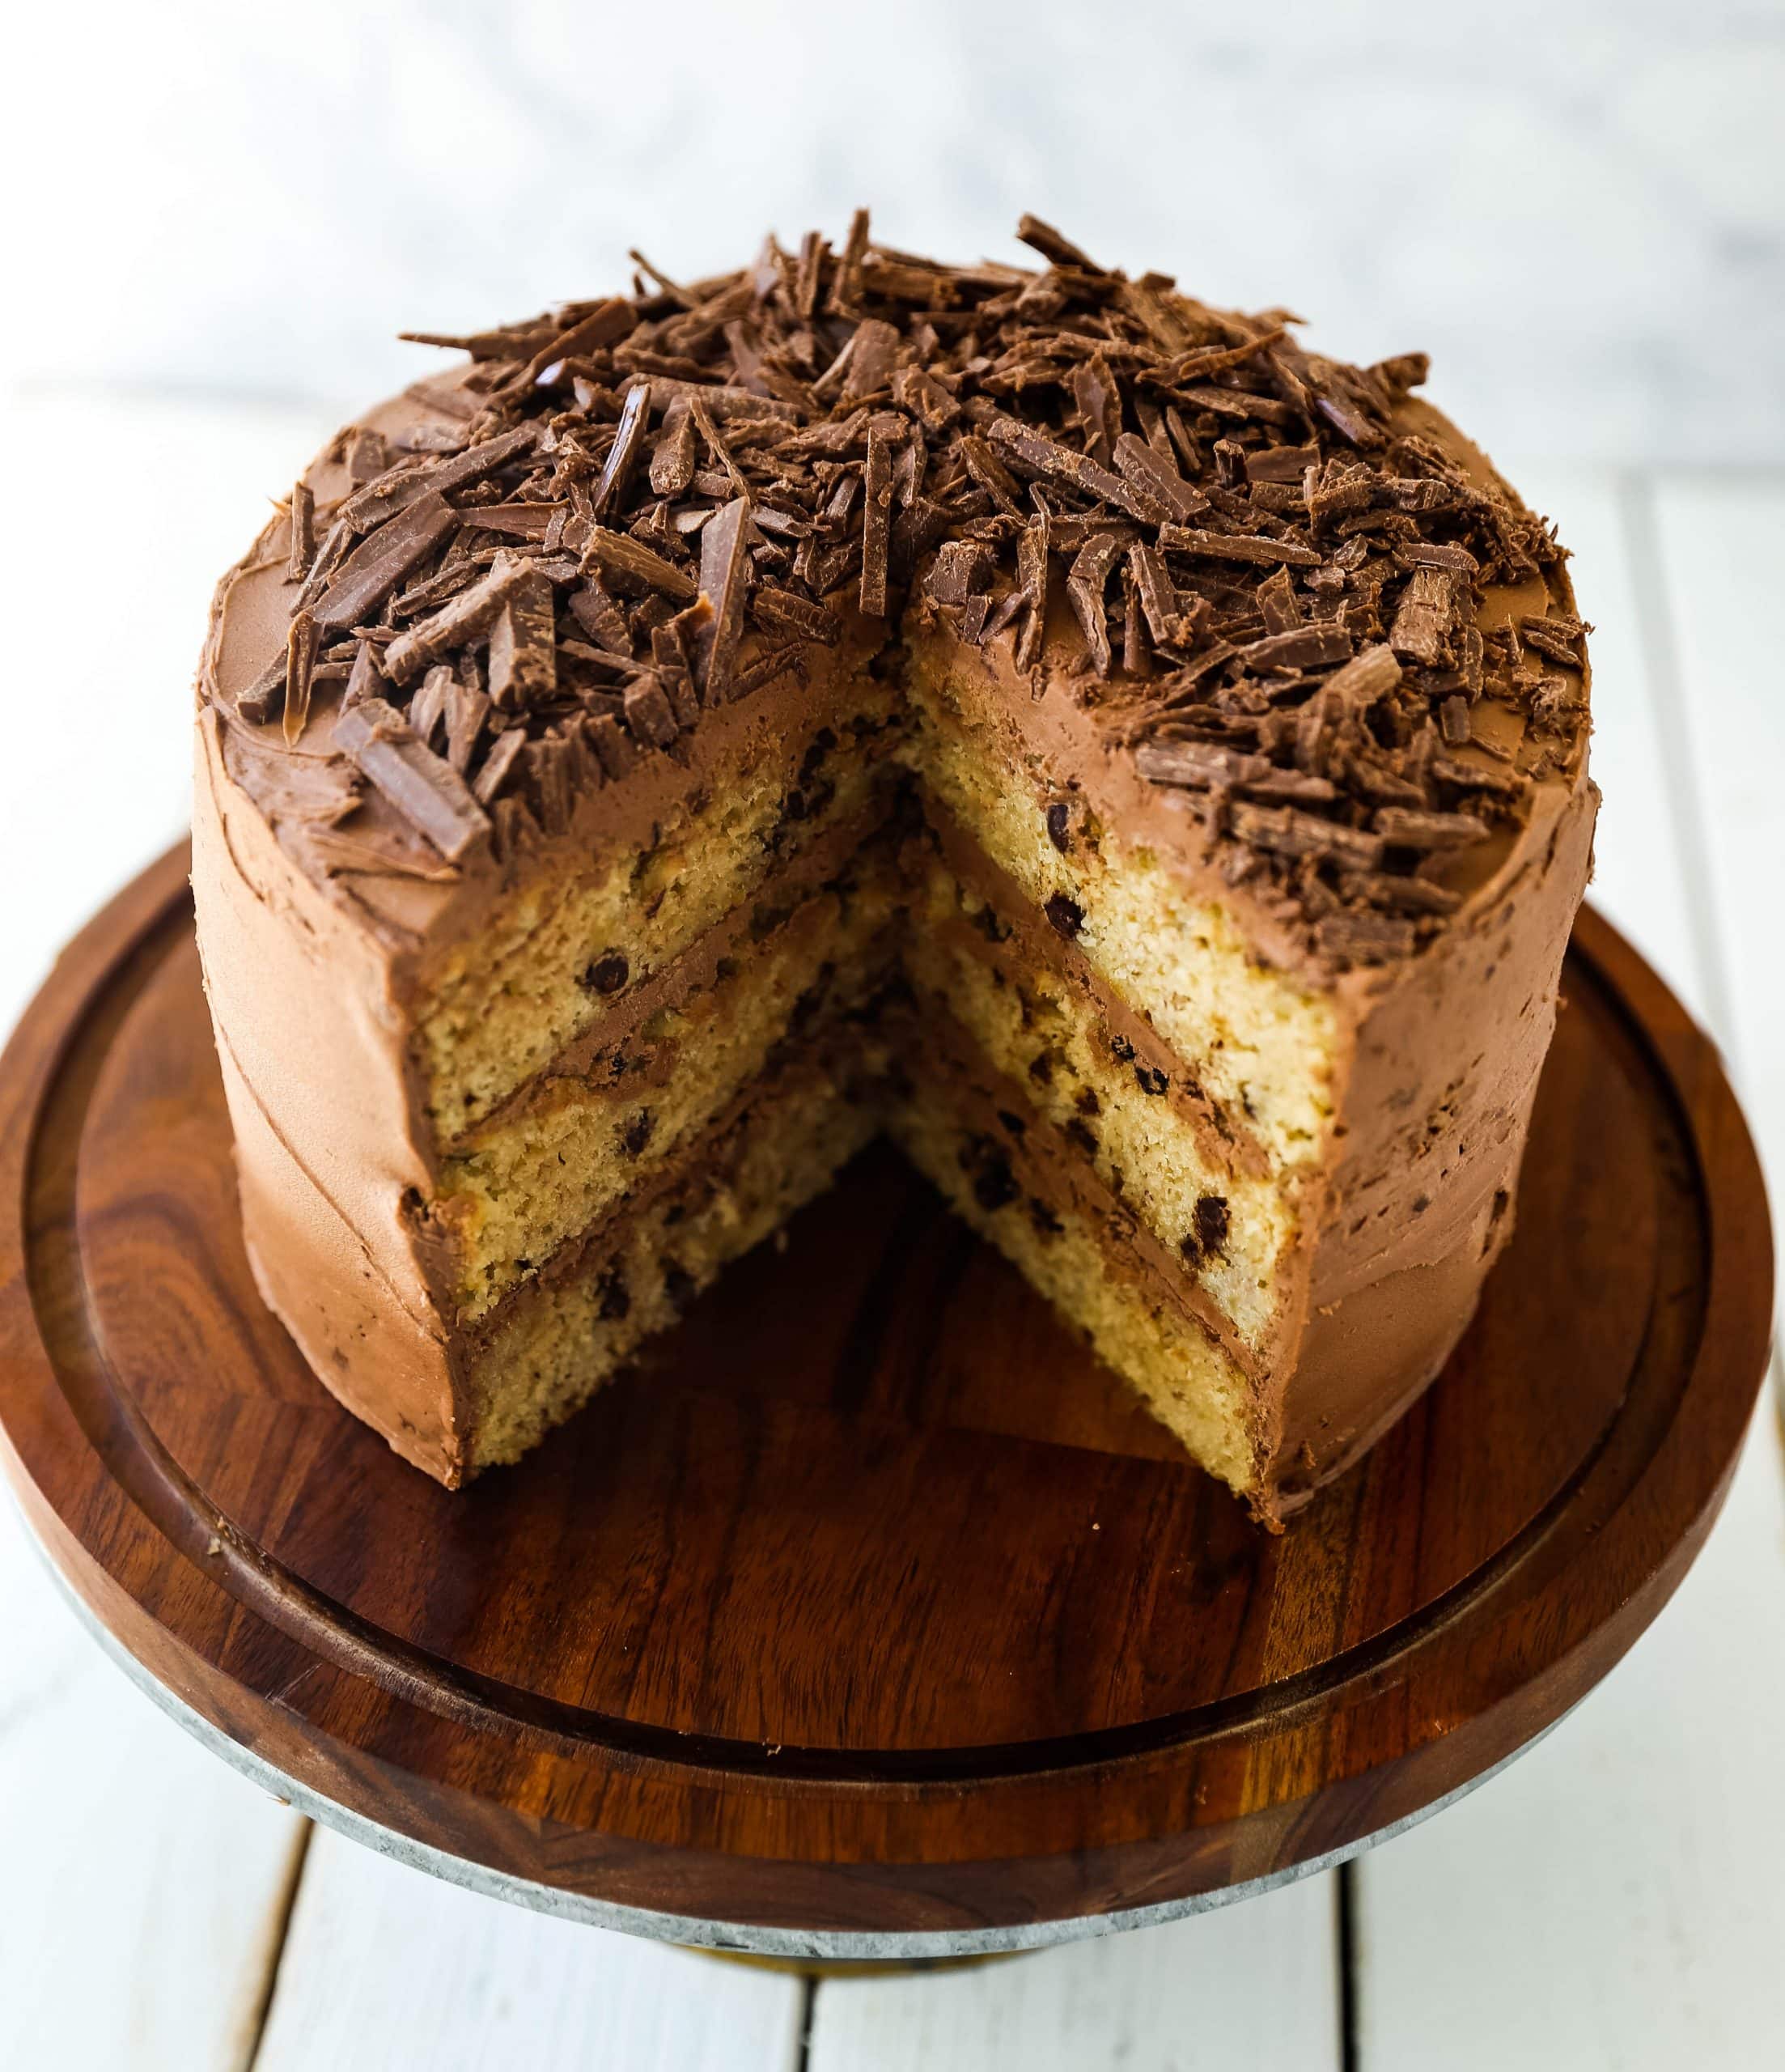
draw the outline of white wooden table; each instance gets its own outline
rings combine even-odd
[[[384,2072],[384,2068],[675,2068],[676,2072],[1075,2072],[1525,2067],[1746,2072],[1785,2059],[1785,1483],[1772,1404],[1762,1412],[1722,1522],[1674,1603],[1599,1691],[1510,1772],[1433,1822],[1339,1872],[1184,1923],[947,1974],[804,1982],[532,1916],[428,1879],[309,1826],[191,1743],[103,1658],[58,1599],[11,1505],[0,1501],[0,2066],[8,2072]],[[66,410],[0,401],[0,437],[30,492],[0,509],[9,643],[0,788],[0,1021],[11,1026],[57,945],[95,904],[179,834],[184,816],[188,688],[210,584],[327,426],[305,414],[118,399]],[[1513,461],[1509,472],[1561,524],[1596,639],[1596,771],[1606,794],[1593,898],[1644,949],[1725,1047],[1785,1202],[1785,976],[1778,914],[1785,713],[1774,597],[1785,558],[1785,478],[1592,473]],[[104,483],[112,564],[95,576],[91,495]]]

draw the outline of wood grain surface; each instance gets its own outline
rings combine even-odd
[[[215,1726],[332,1802],[466,1861],[618,1905],[807,1936],[1024,1929],[1208,1894],[1309,1862],[1422,1810],[1518,1749],[1592,1685],[1665,1602],[1714,1517],[1763,1367],[1771,1250],[1753,1153],[1710,1045],[1611,929],[1584,916],[1525,1173],[1518,1233],[1451,1369],[1408,1419],[1279,1539],[1256,1533],[1224,1492],[1183,1463],[1046,1310],[888,1154],[870,1153],[790,1237],[726,1280],[671,1341],[524,1465],[452,1496],[406,1468],[323,1393],[255,1295],[238,1237],[229,1147],[176,853],[123,894],[64,957],[0,1070],[0,1417],[23,1505],[66,1580],[150,1673]]]

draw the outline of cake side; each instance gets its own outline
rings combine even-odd
[[[199,714],[193,830],[193,881],[199,949],[231,1116],[248,1252],[263,1297],[286,1327],[320,1379],[409,1460],[449,1484],[460,1480],[466,1413],[438,1301],[443,1263],[426,1259],[406,1208],[431,1186],[430,1160],[408,1057],[408,1026],[386,945],[320,892],[278,841],[261,805],[233,781],[225,764],[221,718],[210,709]]]

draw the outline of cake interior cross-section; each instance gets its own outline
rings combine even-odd
[[[1444,1365],[1512,1228],[1518,1168],[1592,834],[1585,643],[1558,546],[1469,442],[1417,397],[1422,355],[1355,367],[1306,350],[1286,312],[1235,315],[1100,265],[1043,223],[1019,227],[1038,265],[949,266],[877,244],[862,212],[842,243],[769,241],[743,270],[683,284],[636,256],[632,290],[439,345],[463,355],[337,435],[219,588],[200,677],[193,877],[201,952],[234,1129],[246,1238],[260,1288],[323,1382],[411,1461],[450,1486],[522,1454],[883,1132],[1073,1325],[1202,1465],[1274,1526],[1385,1430]]]

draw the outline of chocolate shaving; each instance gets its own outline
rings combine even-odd
[[[1327,622],[1281,631],[1240,647],[1236,652],[1249,669],[1304,670],[1331,665],[1350,658],[1353,644],[1350,634],[1342,624]]]
[[[599,526],[591,528],[583,550],[583,567],[596,566],[611,577],[630,582],[639,588],[655,590],[680,601],[689,601],[697,594],[699,585],[683,570],[630,536]]]
[[[489,530],[520,538],[546,541],[555,521],[561,524],[568,507],[558,503],[519,502],[465,510],[460,514],[464,524],[473,530]]]
[[[1295,860],[1310,859],[1339,862],[1351,868],[1369,871],[1380,864],[1385,839],[1293,807],[1274,808],[1236,801],[1230,809],[1233,831],[1253,846]]]
[[[490,628],[489,646],[489,695],[498,709],[517,712],[550,696],[556,688],[556,640],[553,588],[541,575],[530,571],[510,588]]]
[[[504,555],[485,574],[429,617],[401,634],[385,652],[383,662],[386,673],[399,686],[408,682],[431,660],[485,633],[513,590],[534,573],[524,560]]]
[[[667,749],[676,739],[679,732],[678,722],[661,681],[653,675],[643,675],[632,681],[625,694],[624,709],[627,725],[636,739],[649,745]]]
[[[431,667],[412,702],[408,717],[418,739],[430,748],[435,745],[433,737],[445,718],[447,703],[456,681],[451,667],[443,664]]]
[[[1126,543],[1126,536],[1111,531],[1094,536],[1079,551],[1066,582],[1068,598],[1083,631],[1098,675],[1108,676],[1113,660],[1108,636],[1104,598],[1109,576],[1121,556]]]
[[[759,584],[752,602],[752,614],[765,631],[795,636],[826,646],[836,644],[842,637],[842,625],[834,612],[793,592],[767,584]]]
[[[498,736],[473,787],[475,800],[486,808],[494,800],[528,744],[528,737],[522,728],[514,728]]]
[[[1389,640],[1396,655],[1431,668],[1439,667],[1448,656],[1448,639],[1456,614],[1451,576],[1444,569],[1417,567],[1410,575],[1396,614]]]
[[[1104,270],[1053,227],[1027,212],[1020,219],[1015,234],[1020,241],[1031,247],[1056,265],[1069,267],[1087,274],[1100,275]]]
[[[462,775],[469,769],[491,709],[490,699],[480,688],[456,678],[448,693],[447,710],[447,760],[453,769]]]
[[[926,584],[926,594],[940,605],[963,605],[991,580],[992,562],[990,549],[978,541],[960,540],[948,541],[938,550]]]
[[[1519,630],[1528,643],[1546,657],[1570,668],[1579,669],[1584,664],[1579,643],[1588,629],[1579,618],[1554,614],[1545,616],[1525,615],[1519,620]]]
[[[433,883],[453,883],[460,875],[453,865],[391,843],[374,842],[334,828],[314,828],[306,831],[304,847],[328,876],[362,875],[396,876]]]
[[[1396,962],[1411,955],[1418,940],[1413,923],[1370,911],[1333,914],[1316,923],[1315,937],[1319,948],[1335,962],[1369,964]]]
[[[312,610],[318,626],[330,631],[344,631],[358,623],[379,606],[458,525],[458,516],[437,493],[429,493],[378,529],[341,563]]]
[[[1315,550],[1298,543],[1256,534],[1223,534],[1174,524],[1161,524],[1158,532],[1159,544],[1168,550],[1198,557],[1254,563],[1304,567],[1319,567],[1322,558]]]
[[[697,593],[708,601],[713,614],[708,639],[704,691],[708,704],[723,703],[730,693],[742,635],[748,565],[747,550],[750,505],[741,497],[726,505],[709,523],[702,534],[701,575]]]
[[[890,445],[884,434],[877,429],[869,431],[863,479],[863,511],[862,538],[862,563],[859,598],[859,610],[867,617],[884,617],[888,609],[888,562],[892,486]]]
[[[1019,585],[1028,607],[1028,615],[1019,639],[1015,658],[1019,669],[1032,668],[1039,655],[1045,630],[1049,574],[1047,521],[1040,516],[1032,521],[1018,539],[1016,570]]]
[[[1185,522],[1207,509],[1208,499],[1184,479],[1170,461],[1132,434],[1122,433],[1114,442],[1113,459],[1121,473],[1147,499],[1174,519]]]
[[[346,709],[369,698],[382,696],[388,681],[379,646],[370,638],[360,640],[342,693],[342,709]]]
[[[307,579],[316,555],[316,545],[314,530],[315,498],[308,483],[301,480],[295,485],[290,499],[290,516],[289,580],[300,584]]]
[[[311,613],[300,609],[294,614],[288,630],[283,698],[283,734],[288,745],[295,745],[303,735],[308,715],[312,688],[319,645],[319,628]]]
[[[553,366],[578,355],[586,354],[629,337],[638,320],[630,302],[613,297],[603,302],[541,346],[504,387],[503,393],[511,395],[527,391]]]
[[[1393,847],[1427,851],[1469,847],[1485,839],[1490,831],[1486,822],[1472,814],[1462,813],[1427,813],[1384,806],[1374,816],[1376,830]]]
[[[418,741],[404,717],[383,699],[369,699],[337,715],[333,734],[334,748],[350,757],[367,778],[401,815],[450,861],[458,861],[489,829],[488,819],[457,772]]]
[[[1274,767],[1266,756],[1210,742],[1145,742],[1136,750],[1135,762],[1140,775],[1155,784],[1200,789],[1258,782],[1267,779]]]
[[[1089,456],[1029,432],[1008,419],[998,418],[989,427],[1003,458],[1045,480],[1080,490],[1146,523],[1155,524],[1168,515],[1168,507],[1144,489],[1098,465]]]
[[[425,495],[452,496],[481,483],[530,452],[536,442],[538,428],[530,424],[464,448],[452,457],[420,469],[396,469],[368,483],[343,504],[340,516],[352,530],[364,533],[384,523]]]
[[[282,649],[251,684],[238,694],[235,708],[240,719],[252,724],[263,724],[278,715],[283,708],[288,667],[286,652]]]

